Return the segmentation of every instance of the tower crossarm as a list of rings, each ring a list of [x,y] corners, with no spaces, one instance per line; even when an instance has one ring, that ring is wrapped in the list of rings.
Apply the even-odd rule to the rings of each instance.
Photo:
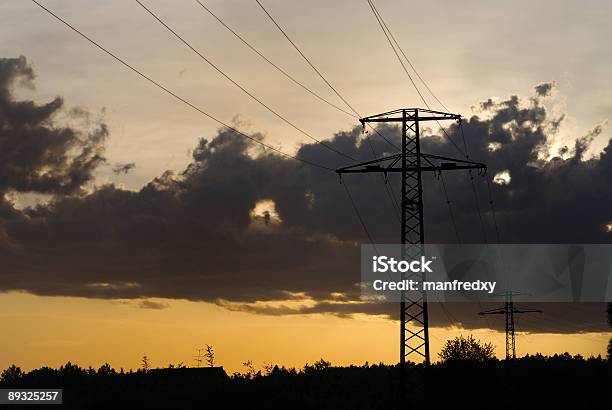
[[[496,308],[498,309],[493,309],[485,311],[480,312],[477,314],[481,315],[500,314],[506,314],[506,310],[503,308]]]
[[[514,309],[514,313],[542,313],[542,310],[538,309]]]
[[[423,153],[419,157],[424,161],[419,165],[415,165],[404,168],[401,167],[401,154],[395,154],[364,162],[355,164],[337,169],[336,173],[340,175],[351,173],[372,173],[376,172],[389,173],[396,173],[408,171],[421,171],[440,172],[444,171],[472,169],[485,173],[488,167],[485,164],[477,162]]]
[[[448,113],[419,108],[406,108],[404,109],[399,109],[362,118],[359,121],[364,125],[366,123],[389,122],[415,121],[418,117],[418,121],[431,121],[454,120],[460,123],[462,116],[458,114]],[[406,117],[403,116],[405,112]]]

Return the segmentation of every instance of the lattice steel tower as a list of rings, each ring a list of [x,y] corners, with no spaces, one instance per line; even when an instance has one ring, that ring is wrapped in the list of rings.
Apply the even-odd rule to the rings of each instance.
[[[422,173],[427,171],[438,172],[452,170],[469,169],[486,170],[485,164],[422,153],[420,145],[420,122],[452,120],[461,123],[461,115],[416,108],[405,108],[359,119],[363,126],[367,123],[401,123],[402,133],[401,153],[353,165],[335,170],[339,175],[351,173],[401,173],[401,244],[406,245],[402,249],[402,259],[415,259],[421,257],[425,240],[423,222],[423,198]],[[419,298],[412,300],[407,298],[405,292],[402,292],[400,306],[400,364],[404,364],[409,355],[414,354],[422,357],[428,366],[430,362],[427,295],[424,291]],[[422,283],[425,279],[425,273],[412,273],[403,275],[401,279],[414,279]],[[414,328],[409,326],[410,322],[414,323]]]
[[[536,309],[523,309],[515,307],[512,297],[514,296],[525,295],[522,293],[517,293],[509,291],[495,295],[498,296],[505,296],[505,302],[504,307],[479,312],[479,315],[487,315],[498,314],[505,315],[506,351],[506,360],[515,359],[516,357],[515,328],[514,314],[535,313],[542,313],[542,310]]]

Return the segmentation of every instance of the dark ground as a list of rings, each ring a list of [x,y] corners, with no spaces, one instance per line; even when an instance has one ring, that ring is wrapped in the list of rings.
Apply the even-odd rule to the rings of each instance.
[[[399,389],[399,368],[384,365],[331,367],[324,360],[300,370],[275,367],[266,374],[227,376],[222,368],[185,369],[180,368],[118,373],[107,365],[98,370],[80,368],[69,363],[59,369],[41,368],[25,374],[4,371],[0,388],[63,388],[63,408],[78,409],[118,407],[122,408],[217,409],[396,409]],[[507,362],[494,360],[483,363],[458,362],[433,365],[428,369],[418,366],[408,366],[406,390],[410,408],[475,408],[498,409],[513,408],[537,409],[556,408],[560,409],[611,408],[610,391],[612,387],[612,364],[601,358],[585,359],[564,354],[550,357],[530,356]],[[36,408],[32,404],[20,408]]]

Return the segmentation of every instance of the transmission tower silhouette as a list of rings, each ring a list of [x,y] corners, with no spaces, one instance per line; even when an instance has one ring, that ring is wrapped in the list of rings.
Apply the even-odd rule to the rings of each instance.
[[[515,328],[514,314],[535,313],[542,313],[542,310],[536,309],[523,309],[515,307],[513,300],[513,296],[527,295],[523,293],[518,293],[510,291],[507,291],[502,293],[496,294],[496,296],[505,296],[505,302],[504,307],[479,312],[479,315],[492,315],[496,314],[505,315],[506,351],[506,360],[515,359],[516,357]]]
[[[402,131],[401,153],[345,167],[336,170],[342,179],[342,174],[362,173],[401,173],[401,229],[402,259],[416,259],[421,257],[425,240],[423,221],[422,172],[439,172],[454,170],[472,170],[486,171],[486,165],[470,161],[422,153],[420,145],[420,122],[452,120],[461,123],[462,115],[417,108],[403,108],[359,119],[364,128],[367,123],[400,123]],[[414,354],[422,357],[426,365],[430,364],[428,307],[426,291],[422,292],[418,298],[408,299],[402,290],[400,305],[400,364],[403,370],[407,356]],[[421,283],[426,280],[425,273],[402,274],[401,280],[410,279],[417,280]],[[409,327],[411,321],[416,328]]]
[[[206,349],[204,348],[197,348],[195,349],[197,353],[194,357],[193,355],[194,360],[196,363],[197,368],[201,368],[201,364],[204,358],[204,353]]]

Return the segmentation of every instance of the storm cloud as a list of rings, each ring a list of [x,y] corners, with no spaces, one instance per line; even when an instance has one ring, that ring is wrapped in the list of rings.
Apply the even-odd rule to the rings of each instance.
[[[16,85],[33,86],[34,72],[24,56],[17,58],[0,58],[0,191],[33,192],[48,194],[72,194],[80,190],[84,184],[92,180],[94,169],[104,161],[103,153],[108,131],[106,125],[100,122],[93,129],[85,130],[55,125],[54,119],[62,110],[64,103],[60,96],[47,103],[40,105],[32,101],[15,101],[12,91]]]
[[[102,159],[107,130],[103,124],[90,132],[54,126],[52,119],[63,104],[59,98],[45,105],[13,100],[10,90],[16,81],[32,82],[34,75],[24,58],[0,60],[0,125],[0,291],[21,290],[40,295],[66,295],[99,298],[176,298],[212,302],[230,309],[266,314],[328,313],[346,317],[357,313],[395,317],[396,305],[366,303],[359,299],[359,244],[367,240],[336,174],[271,152],[227,129],[197,143],[191,162],[183,171],[167,171],[135,192],[109,184],[87,194],[80,191]],[[550,140],[559,130],[564,115],[551,115],[544,104],[555,84],[539,84],[531,96],[492,100],[476,105],[476,112],[463,123],[463,132],[456,123],[447,128],[448,138],[430,129],[422,142],[422,152],[463,158],[449,139],[461,146],[465,137],[470,159],[489,164],[486,176],[474,176],[475,195],[471,189],[470,175],[462,171],[444,177],[457,230],[453,230],[448,207],[439,178],[431,174],[424,179],[426,241],[436,243],[499,241],[509,243],[610,243],[612,196],[612,141],[593,159],[584,155],[594,138],[603,134],[602,125],[573,139],[574,144],[551,154]],[[357,175],[343,178],[375,242],[397,242],[400,230],[381,175]],[[374,133],[363,134],[360,127],[330,137],[325,144],[352,157],[366,160],[393,152],[393,148]],[[296,157],[332,168],[348,165],[344,159],[321,144],[302,144]],[[463,324],[466,328],[487,326],[475,314],[473,305],[453,306],[453,313],[432,315],[434,325]],[[6,196],[12,192],[40,192],[54,195],[49,203],[19,210]],[[398,128],[379,127],[379,131],[397,145],[401,144]],[[578,322],[604,309],[600,306],[589,305],[575,315]],[[490,184],[498,229],[494,228],[486,179]],[[588,326],[605,330],[605,312]],[[388,183],[399,191],[398,176],[390,176]],[[556,331],[570,331],[561,325]]]

